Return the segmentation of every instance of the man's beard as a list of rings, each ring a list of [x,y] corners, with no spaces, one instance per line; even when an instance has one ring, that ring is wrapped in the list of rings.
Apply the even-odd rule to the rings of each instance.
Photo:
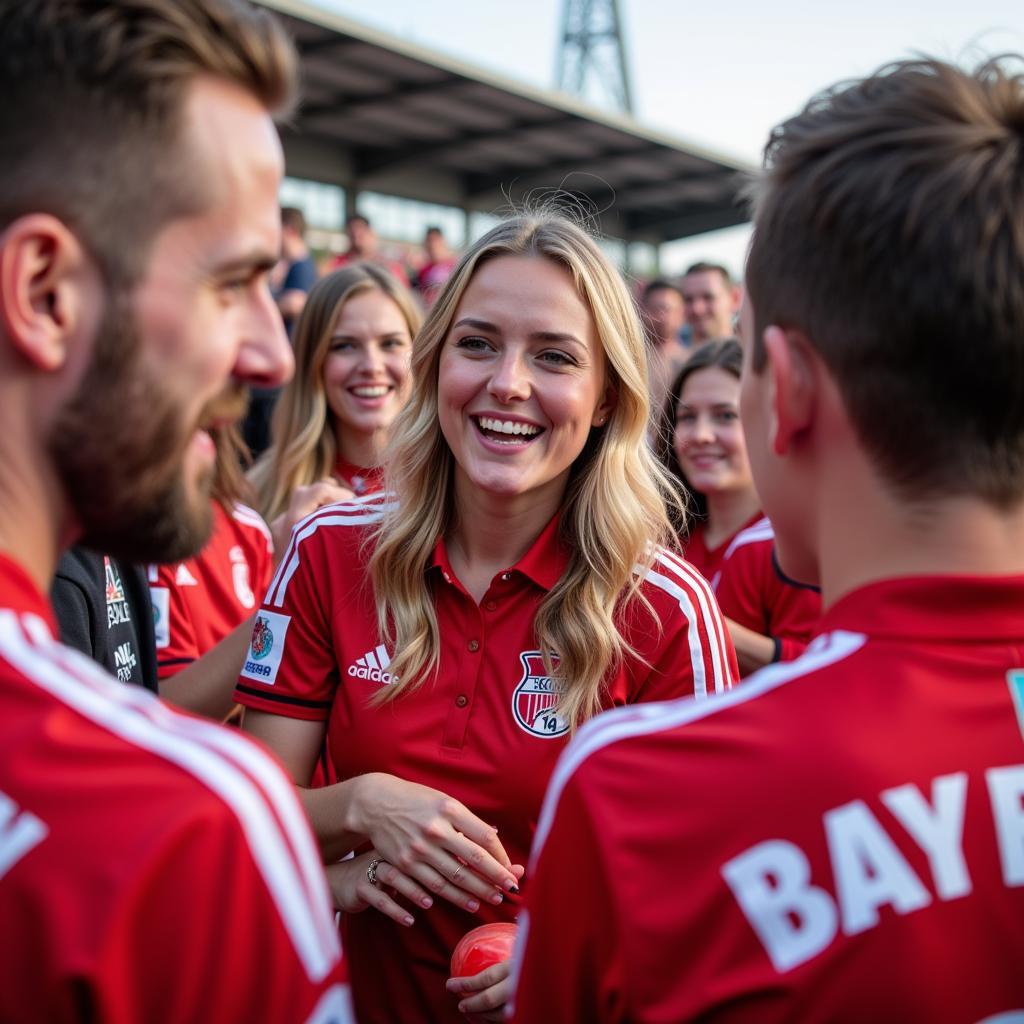
[[[143,369],[142,340],[135,316],[122,289],[120,299],[111,298],[94,343],[94,358],[75,395],[66,405],[52,428],[48,444],[72,514],[82,532],[78,543],[114,557],[138,563],[178,561],[198,553],[209,537],[213,519],[209,498],[212,470],[189,486],[184,477],[184,458],[193,433],[167,396],[165,384]]]

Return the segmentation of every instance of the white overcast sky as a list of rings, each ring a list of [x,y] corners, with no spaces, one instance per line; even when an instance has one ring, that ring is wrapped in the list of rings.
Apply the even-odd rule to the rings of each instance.
[[[998,52],[1024,52],[1024,4],[1019,0],[863,0],[851,3],[828,0],[740,0],[731,4],[688,3],[684,0],[619,0],[631,77],[635,117],[644,124],[722,153],[757,163],[769,128],[800,108],[813,92],[838,80],[864,74],[889,61],[922,52],[963,61]],[[319,5],[418,44],[535,86],[553,89],[561,26],[563,0],[315,0]],[[665,260],[668,269],[679,269],[696,258],[717,258],[740,272],[747,231],[742,227],[666,247]]]

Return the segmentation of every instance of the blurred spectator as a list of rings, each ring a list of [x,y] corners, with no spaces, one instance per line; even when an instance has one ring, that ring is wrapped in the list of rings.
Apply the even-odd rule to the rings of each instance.
[[[688,340],[697,346],[711,340],[729,337],[735,335],[735,318],[738,313],[743,289],[733,281],[728,271],[721,265],[698,261],[685,272],[681,286]]]
[[[669,385],[681,368],[689,352],[680,338],[684,322],[684,303],[682,291],[667,279],[655,279],[644,288],[641,301],[643,320],[648,341],[649,377],[652,417],[657,417],[663,408]],[[660,424],[654,423],[654,430],[660,429]]]
[[[427,260],[420,269],[417,278],[417,286],[423,299],[425,306],[429,307],[434,301],[441,288],[450,275],[457,262],[457,258],[448,246],[440,227],[431,225],[425,232],[424,245]]]
[[[281,209],[282,237],[282,255],[285,266],[284,278],[275,298],[290,338],[296,320],[301,312],[308,292],[318,277],[317,269],[305,240],[306,224],[302,211],[293,207],[286,207]]]
[[[336,255],[329,260],[326,267],[327,271],[335,270],[359,262],[368,262],[383,266],[405,286],[409,287],[409,279],[405,267],[397,261],[387,259],[379,251],[377,237],[368,219],[360,214],[353,214],[346,222],[346,232],[349,242],[349,249],[344,253]]]

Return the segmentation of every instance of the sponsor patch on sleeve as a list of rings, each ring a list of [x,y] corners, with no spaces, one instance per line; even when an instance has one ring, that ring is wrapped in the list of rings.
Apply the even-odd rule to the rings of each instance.
[[[245,678],[271,685],[275,682],[283,654],[287,630],[290,624],[290,616],[261,610],[257,615],[249,647],[241,674]]]
[[[167,588],[161,587],[150,587],[154,623],[155,639],[157,649],[162,649],[168,647],[170,638],[169,619],[169,592]]]

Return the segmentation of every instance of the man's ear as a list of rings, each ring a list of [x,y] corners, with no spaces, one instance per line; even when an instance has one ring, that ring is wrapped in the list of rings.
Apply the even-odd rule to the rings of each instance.
[[[97,314],[98,286],[92,260],[74,234],[57,218],[48,214],[30,214],[17,219],[0,233],[0,327],[14,349],[33,366],[44,371],[57,371],[67,362],[71,341]]]
[[[771,325],[764,332],[763,339],[768,361],[766,372],[770,373],[772,382],[773,426],[772,449],[778,455],[784,455],[791,449],[793,442],[809,428],[813,420],[817,394],[816,375],[815,371],[817,356],[807,340],[801,333]]]

